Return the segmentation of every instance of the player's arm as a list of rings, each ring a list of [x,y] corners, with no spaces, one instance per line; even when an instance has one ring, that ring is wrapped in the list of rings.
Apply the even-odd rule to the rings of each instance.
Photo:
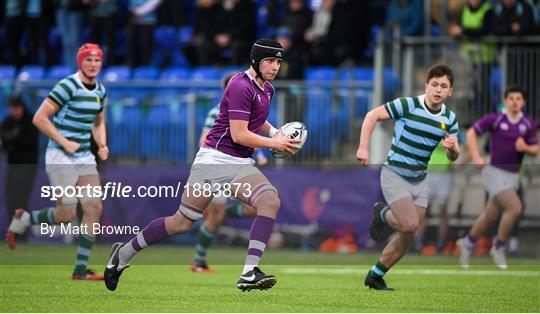
[[[478,146],[478,136],[477,131],[473,128],[475,127],[471,127],[467,132],[466,138],[467,146],[470,156],[473,161],[473,163],[481,167],[481,166],[485,165],[485,161],[481,156]]]
[[[76,142],[69,140],[60,133],[58,131],[49,118],[53,115],[60,109],[60,105],[50,98],[47,97],[40,106],[38,110],[35,114],[33,120],[33,124],[42,132],[51,139],[63,147],[66,152],[70,153],[74,153],[80,148],[80,144]]]
[[[365,166],[369,165],[368,164],[369,150],[369,145],[370,137],[377,122],[392,119],[384,104],[370,111],[369,111],[364,119],[360,135],[360,140],[359,145],[356,156],[359,161]]]
[[[261,131],[264,133],[268,134],[271,138],[272,137],[279,131],[270,123],[271,122],[265,121],[264,125],[261,127]]]
[[[534,156],[538,155],[539,151],[539,146],[537,136],[537,131],[534,122],[530,123],[534,126],[528,130],[528,134],[524,137],[519,137],[515,144],[515,149],[519,152],[525,153],[529,155]]]
[[[199,139],[199,144],[201,147],[204,146],[204,143],[209,132],[208,130],[204,130],[201,132],[200,141]]]
[[[288,139],[278,133],[276,137],[270,138],[261,136],[249,130],[248,125],[249,121],[245,120],[241,120],[229,119],[231,136],[235,143],[254,148],[269,148],[281,153],[288,153],[292,154],[299,149],[298,143],[300,143],[300,140]]]
[[[98,156],[103,160],[107,160],[109,152],[107,145],[107,138],[105,120],[105,115],[103,109],[97,116],[94,122],[94,127],[92,131],[94,139],[98,147]]]
[[[460,149],[457,136],[453,135],[449,135],[447,134],[442,144],[446,149],[446,155],[448,159],[452,161],[456,161],[458,158],[460,154]]]
[[[536,156],[538,154],[539,150],[539,145],[537,144],[530,144],[532,145],[527,144],[525,140],[521,137],[516,141],[515,145],[516,151],[523,153],[525,153],[532,156]]]

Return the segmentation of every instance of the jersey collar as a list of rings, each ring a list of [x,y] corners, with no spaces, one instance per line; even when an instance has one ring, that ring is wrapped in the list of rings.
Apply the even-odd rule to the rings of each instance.
[[[425,94],[417,96],[420,103],[424,110],[431,116],[435,117],[440,116],[444,113],[446,109],[446,105],[444,103],[442,104],[440,112],[436,113],[438,114],[433,114],[426,106],[424,102],[425,96]]]

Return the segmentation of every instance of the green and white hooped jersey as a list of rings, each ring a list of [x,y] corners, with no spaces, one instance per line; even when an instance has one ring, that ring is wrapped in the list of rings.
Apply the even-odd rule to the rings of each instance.
[[[210,130],[213,126],[220,112],[220,104],[218,104],[209,111],[205,120],[203,130],[201,131],[205,132],[210,131]]]
[[[93,124],[97,116],[103,109],[107,95],[105,87],[100,83],[96,81],[96,86],[94,90],[88,90],[82,83],[76,73],[60,81],[53,89],[48,96],[56,102],[60,107],[53,118],[53,123],[59,132],[69,140],[80,143],[80,149],[72,155],[75,157],[81,157],[90,154],[90,139],[92,135]],[[50,138],[48,148],[57,148],[63,150],[61,146]]]
[[[399,98],[387,103],[385,107],[391,118],[396,120],[394,130],[394,135],[392,140],[392,144],[385,166],[395,172],[408,181],[413,183],[422,181],[427,176],[427,166],[433,151],[440,141],[444,138],[446,134],[457,136],[459,127],[455,113],[451,111],[443,104],[440,112],[436,114],[429,112],[424,103],[424,95],[414,97],[405,97]]]

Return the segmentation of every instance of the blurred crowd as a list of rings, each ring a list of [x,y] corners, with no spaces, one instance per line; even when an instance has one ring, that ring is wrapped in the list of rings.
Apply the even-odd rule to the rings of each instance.
[[[258,37],[275,37],[282,43],[287,53],[286,78],[301,78],[304,67],[310,65],[325,65],[338,66],[344,62],[358,65],[368,63],[373,55],[369,52],[377,32],[384,32],[389,37],[393,37],[398,25],[400,36],[432,35],[450,35],[456,38],[491,35],[502,36],[540,35],[540,0],[435,0],[428,2],[420,0],[155,0],[5,0],[0,3],[0,44],[1,48],[0,63],[21,66],[27,64],[40,64],[46,66],[65,64],[75,67],[73,56],[82,42],[96,42],[106,49],[106,65],[125,64],[134,67],[143,65],[168,65],[161,62],[156,64],[156,50],[160,47],[176,50],[186,61],[186,66],[215,65],[240,65],[247,60],[251,43]],[[156,30],[164,25],[176,30],[174,39],[182,43],[177,45],[162,45],[158,41],[172,38],[156,38]],[[429,30],[425,29],[425,12],[431,12],[431,23]],[[166,58],[162,53],[157,58]],[[426,2],[430,7],[426,11]]]

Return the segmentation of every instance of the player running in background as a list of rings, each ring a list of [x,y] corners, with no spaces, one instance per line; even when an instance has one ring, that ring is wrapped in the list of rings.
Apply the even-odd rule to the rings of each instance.
[[[193,272],[214,272],[214,269],[208,267],[206,258],[208,249],[216,238],[218,230],[224,220],[225,216],[232,218],[255,217],[257,212],[252,206],[246,205],[238,201],[235,202],[229,206],[227,206],[228,197],[223,196],[214,197],[207,208],[203,224],[201,224],[195,249],[196,251],[193,263],[189,265]],[[220,112],[220,105],[218,104],[209,111],[200,137],[200,146],[204,148],[204,143],[209,132],[213,126]],[[263,166],[268,162],[261,149],[255,150],[257,164]],[[224,78],[222,84],[224,90],[228,83],[235,73],[231,73]]]
[[[37,128],[50,138],[45,158],[46,170],[51,186],[59,186],[63,188],[79,186],[101,186],[95,158],[90,149],[90,140],[93,135],[98,147],[98,155],[103,160],[107,160],[109,151],[106,142],[106,133],[105,118],[103,109],[106,101],[106,88],[95,79],[102,68],[103,52],[97,44],[86,43],[79,48],[77,58],[78,72],[63,79],[56,85],[43,102],[33,118],[33,122]],[[101,198],[92,198],[90,194],[82,197],[60,197],[56,202],[56,207],[46,208],[30,212],[20,209],[16,211],[7,233],[8,246],[13,250],[16,245],[16,235],[22,235],[29,226],[44,223],[51,225],[71,222],[76,216],[77,202],[81,203],[83,214],[81,224],[88,226],[79,236],[79,244],[72,279],[79,280],[103,280],[103,274],[96,274],[87,267],[88,262],[95,239],[92,224],[99,223],[102,211]],[[49,120],[53,115],[53,123]]]
[[[489,199],[484,210],[476,220],[468,235],[458,240],[457,244],[460,248],[460,263],[463,268],[468,268],[470,258],[476,239],[486,233],[493,224],[500,220],[496,236],[493,240],[490,253],[496,266],[502,269],[506,269],[507,265],[505,253],[505,246],[515,223],[519,218],[523,210],[523,205],[517,193],[519,185],[519,170],[525,153],[534,157],[540,151],[536,134],[536,126],[533,120],[523,114],[521,110],[525,103],[525,93],[520,87],[511,87],[505,91],[503,100],[506,107],[504,111],[487,114],[477,121],[467,133],[467,143],[473,163],[479,167],[483,167],[482,174],[485,187],[489,195]],[[490,145],[491,162],[488,166],[480,154],[477,142],[478,136],[487,132],[491,132]]]
[[[251,51],[251,67],[244,72],[233,77],[226,88],[222,98],[218,118],[207,136],[206,141],[197,154],[191,168],[187,186],[184,190],[179,208],[173,215],[154,220],[128,243],[115,243],[112,247],[110,257],[105,270],[105,284],[109,290],[115,290],[122,272],[127,268],[132,257],[147,246],[157,243],[174,235],[189,231],[194,222],[202,218],[204,212],[214,196],[226,190],[228,184],[235,184],[233,196],[257,209],[257,214],[250,230],[250,240],[243,271],[236,285],[241,290],[262,289],[270,289],[276,282],[276,278],[261,271],[258,266],[271,234],[280,205],[280,200],[276,190],[262,173],[254,165],[255,161],[251,157],[255,148],[269,148],[282,153],[295,153],[299,148],[300,140],[287,139],[272,126],[267,120],[270,104],[275,91],[269,81],[273,80],[278,73],[283,55],[283,47],[274,39],[259,39],[253,45]],[[204,184],[210,189],[211,194],[206,191],[194,192]],[[267,137],[258,135],[259,131],[271,135]]]
[[[378,240],[384,239],[385,230],[388,226],[399,233],[384,249],[379,260],[371,269],[365,279],[365,285],[378,290],[394,290],[386,285],[383,276],[405,255],[415,238],[415,232],[423,221],[428,202],[427,164],[433,151],[441,140],[448,158],[453,161],[458,158],[460,151],[457,139],[458,125],[455,113],[447,108],[444,102],[452,93],[453,73],[447,65],[435,65],[428,69],[424,95],[414,97],[402,97],[371,110],[366,116],[362,127],[357,158],[364,166],[368,165],[370,137],[377,122],[392,119],[396,120],[392,144],[387,160],[381,170],[381,187],[388,206],[377,202],[373,209],[373,215],[370,225],[370,233],[373,239]]]

